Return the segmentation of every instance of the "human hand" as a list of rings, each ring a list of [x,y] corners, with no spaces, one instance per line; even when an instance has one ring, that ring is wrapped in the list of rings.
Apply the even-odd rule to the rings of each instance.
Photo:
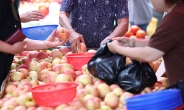
[[[100,45],[103,45],[108,39],[112,39],[112,38],[108,36],[109,37],[107,37],[102,41],[101,41]]]
[[[119,45],[127,47],[131,47],[133,43],[133,39],[132,41],[131,38],[125,37],[114,37],[116,38],[112,38],[112,40],[117,40],[119,43]]]
[[[25,23],[24,22],[36,21],[40,21],[39,20],[44,18],[44,15],[39,11],[29,11],[27,12],[26,12],[20,15],[21,21],[21,22]]]
[[[117,53],[116,48],[117,50],[119,46],[121,46],[120,42],[117,40],[112,40],[111,42],[107,43],[107,44],[109,51],[110,51],[115,54]]]
[[[77,48],[80,50],[81,49],[80,44],[81,42],[85,43],[83,36],[83,35],[80,34],[74,31],[70,33],[70,40],[69,38],[70,44],[70,48],[72,52],[73,53],[77,53],[77,51],[78,53]]]
[[[50,48],[60,46],[64,44],[69,40],[67,39],[66,39],[62,41],[61,41],[57,38],[55,37],[56,33],[56,30],[54,30],[45,41],[46,44],[48,48]]]

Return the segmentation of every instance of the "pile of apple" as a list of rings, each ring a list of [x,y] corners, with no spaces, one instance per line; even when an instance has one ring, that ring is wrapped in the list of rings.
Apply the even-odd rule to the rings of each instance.
[[[134,95],[121,89],[118,85],[114,84],[109,86],[101,80],[91,75],[90,74],[87,68],[87,65],[83,65],[80,71],[76,71],[71,64],[67,63],[66,55],[71,53],[70,49],[66,47],[61,47],[60,49],[56,49],[43,51],[30,51],[26,53],[26,56],[20,57],[15,56],[14,60],[12,64],[11,69],[9,73],[9,77],[8,82],[5,88],[5,93],[4,97],[0,101],[0,109],[3,110],[126,110],[126,106],[125,99],[135,96]],[[30,91],[32,87],[48,83],[57,83],[60,82],[74,82],[78,83],[76,95],[74,99],[70,103],[58,105],[57,107],[47,107],[38,105],[34,100]],[[147,87],[143,90],[141,94],[143,94],[155,91],[161,90],[168,86],[167,78],[161,77],[158,83],[156,83],[154,87]],[[132,62],[127,57],[127,63]],[[96,50],[89,50],[90,52]],[[152,64],[154,63],[149,63]]]

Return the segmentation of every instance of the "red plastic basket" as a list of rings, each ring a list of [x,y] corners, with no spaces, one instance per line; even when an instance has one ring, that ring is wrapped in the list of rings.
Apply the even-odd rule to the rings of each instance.
[[[31,90],[33,97],[33,98],[38,105],[44,106],[53,107],[57,106],[61,104],[65,104],[73,100],[76,94],[76,88],[78,85],[77,83],[71,82],[67,82],[65,83],[56,83],[40,85],[32,88]]]
[[[73,65],[75,71],[76,70],[81,70],[83,65],[87,64],[91,58],[92,58],[95,53],[93,52],[83,52],[81,53],[75,53],[66,55],[67,61],[69,64]]]

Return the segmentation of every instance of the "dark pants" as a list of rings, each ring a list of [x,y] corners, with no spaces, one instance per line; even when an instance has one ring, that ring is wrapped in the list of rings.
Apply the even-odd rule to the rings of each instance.
[[[0,52],[0,89],[1,91],[1,86],[3,81],[5,80],[10,70],[11,65],[14,57],[14,55],[9,54],[5,55],[5,54]]]

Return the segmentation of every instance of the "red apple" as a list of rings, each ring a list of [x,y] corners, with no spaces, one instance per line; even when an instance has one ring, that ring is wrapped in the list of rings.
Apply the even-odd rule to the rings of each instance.
[[[63,57],[63,53],[60,51],[58,50],[60,49],[56,49],[52,50],[52,51],[50,56],[54,58],[55,57],[63,58],[61,57]]]
[[[102,98],[104,98],[108,92],[111,92],[110,87],[105,83],[101,83],[97,85],[97,87],[99,91],[99,96]]]
[[[44,52],[39,52],[36,54],[36,58],[41,59],[39,60],[43,59],[48,58],[48,55]]]
[[[18,69],[17,70],[17,71],[23,73],[25,76],[26,78],[28,75],[28,70],[24,68],[20,68]]]
[[[68,47],[62,47],[58,50],[60,51],[64,54],[62,55],[67,55],[65,54],[71,51]]]
[[[27,54],[27,56],[29,59],[36,58],[36,54],[39,52],[35,51],[29,51]]]
[[[18,66],[17,69],[17,70],[21,68],[27,69],[28,71],[28,66],[26,64],[22,64]]]
[[[24,106],[18,105],[20,106],[15,107],[14,110],[26,110],[28,109]]]
[[[23,73],[19,72],[15,71],[17,72],[12,73],[10,76],[10,81],[15,82],[16,81],[20,81],[25,78],[25,75]]]
[[[65,40],[69,38],[70,34],[68,30],[62,27],[58,27],[56,30],[56,37],[60,39],[61,41]]]
[[[63,64],[57,64],[53,65],[51,70],[59,74],[62,72],[60,72],[62,65]]]
[[[110,92],[108,93],[107,93],[104,99],[105,104],[108,106],[112,108],[114,108],[118,107],[119,103],[119,98],[114,92]]]
[[[78,76],[75,80],[75,82],[80,83],[82,83],[84,85],[93,84],[93,81],[91,76],[89,75],[82,75]]]
[[[76,77],[77,77],[83,74],[82,71],[75,71]]]
[[[73,82],[73,79],[68,75],[64,74],[60,74],[56,77],[55,81],[56,83],[59,82]]]
[[[63,71],[63,74],[69,75],[74,81],[76,79],[76,75],[73,69],[67,69]]]
[[[59,74],[53,71],[50,71],[45,77],[45,81],[43,82],[48,83],[54,83],[56,78],[58,75]]]

